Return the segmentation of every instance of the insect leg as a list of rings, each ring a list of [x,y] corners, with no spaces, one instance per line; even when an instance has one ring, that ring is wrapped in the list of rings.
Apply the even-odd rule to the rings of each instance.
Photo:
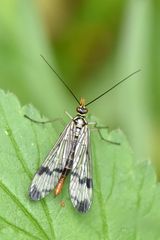
[[[65,113],[72,121],[73,119],[73,118],[66,110]]]
[[[31,121],[35,123],[42,124],[51,123],[56,121],[60,121],[64,127],[64,123],[62,119],[61,118],[57,118],[45,121],[40,121],[33,119],[27,115],[25,114],[24,113],[24,117]]]
[[[109,129],[109,127],[107,126],[97,126],[97,122],[88,122],[88,125],[93,125],[94,128],[105,129]]]
[[[95,122],[91,122],[87,124],[92,125],[94,125],[94,127],[98,132],[99,135],[102,140],[112,144],[119,145],[120,145],[120,143],[108,140],[104,138],[100,130],[103,129],[107,129],[110,127],[104,126],[97,126],[97,123]]]

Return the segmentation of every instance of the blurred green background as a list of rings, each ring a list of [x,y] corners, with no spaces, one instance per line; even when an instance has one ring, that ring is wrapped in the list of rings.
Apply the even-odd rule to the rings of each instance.
[[[160,97],[160,82],[159,78],[160,68],[160,2],[152,0],[116,0],[112,1],[84,0],[75,1],[49,0],[30,1],[24,0],[1,0],[0,13],[0,88],[13,92],[20,100],[22,104],[32,103],[41,113],[49,118],[60,117],[66,118],[64,113],[66,109],[71,115],[75,115],[76,102],[40,57],[43,54],[78,97],[84,96],[87,102],[93,99],[118,81],[141,67],[142,71],[89,107],[90,113],[95,116],[112,129],[120,127],[126,134],[139,160],[152,159],[158,175],[160,176],[160,153],[159,149],[160,141],[160,109],[159,105]]]

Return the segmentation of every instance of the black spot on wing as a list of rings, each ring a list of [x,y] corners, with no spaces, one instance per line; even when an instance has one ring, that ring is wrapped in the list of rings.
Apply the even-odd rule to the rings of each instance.
[[[37,185],[32,185],[34,186],[31,186],[29,193],[30,198],[35,201],[40,200],[41,199],[41,195],[40,190],[39,192],[36,186]]]
[[[86,213],[89,209],[91,205],[91,203],[86,199],[85,199],[82,201],[78,201],[78,199],[76,199],[77,204],[75,206],[77,210],[81,213]]]
[[[38,170],[37,174],[40,176],[44,173],[45,173],[50,176],[51,176],[53,172],[56,172],[61,173],[62,171],[62,169],[58,168],[56,168],[52,170],[50,170],[48,166],[44,167],[46,166],[40,166],[42,167]]]
[[[63,169],[58,168],[56,168],[52,170],[54,171],[52,172],[62,173]]]
[[[86,213],[88,210],[90,206],[90,204],[88,200],[87,199],[83,199],[85,200],[83,201],[78,202],[78,203],[77,207],[76,207],[78,211],[82,213]]]
[[[74,207],[81,213],[86,213],[89,209],[91,205],[91,201],[90,200],[85,198],[83,201],[79,201],[77,197],[75,196],[71,196],[71,199]]]
[[[88,189],[93,188],[93,182],[91,178],[83,177],[85,178],[80,178],[79,174],[75,172],[72,172],[71,174],[73,177],[77,177],[79,181],[80,182],[78,183],[82,185],[86,183],[87,188],[90,188]]]
[[[93,182],[91,178],[87,178],[86,184],[87,188],[93,188]]]
[[[40,176],[44,173],[48,174],[46,175],[51,175],[53,171],[50,171],[49,167],[45,166],[47,167],[41,166],[37,173],[38,173],[39,177]]]

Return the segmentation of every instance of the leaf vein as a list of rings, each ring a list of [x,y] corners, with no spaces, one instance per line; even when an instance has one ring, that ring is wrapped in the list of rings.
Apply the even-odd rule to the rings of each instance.
[[[33,239],[41,240],[39,237],[35,236],[29,232],[10,222],[1,216],[0,215],[0,220],[4,222],[8,225],[14,229],[19,231],[22,232],[27,235]]]
[[[44,237],[44,239],[48,239],[48,240],[50,239],[44,230],[39,223],[31,214],[23,205],[18,199],[5,185],[5,184],[2,183],[2,181],[0,181],[0,187],[13,201],[30,220],[39,230]]]
[[[97,196],[99,203],[100,209],[100,213],[102,221],[102,227],[103,239],[105,240],[109,240],[108,223],[107,216],[107,212],[106,214],[107,210],[105,204],[105,202],[103,198],[101,186],[100,180],[100,176],[98,171],[98,167],[96,161],[94,161],[95,168],[94,166],[95,172],[95,177],[97,184],[99,190]],[[95,156],[95,160],[96,158],[96,150],[95,152],[96,147],[94,143],[93,142],[93,147],[95,154],[94,154]]]
[[[45,214],[47,218],[48,224],[49,224],[52,237],[52,240],[55,239],[56,239],[55,232],[54,227],[53,229],[52,219],[50,215],[48,207],[44,199],[43,201],[42,199],[41,203],[44,210]]]
[[[3,107],[1,105],[1,111],[3,112],[3,116],[6,124],[6,130],[8,133],[8,135],[13,146],[16,153],[17,157],[20,162],[22,166],[22,167],[30,179],[32,175],[24,159],[20,149],[14,137],[14,135],[9,125],[6,117],[5,114]]]

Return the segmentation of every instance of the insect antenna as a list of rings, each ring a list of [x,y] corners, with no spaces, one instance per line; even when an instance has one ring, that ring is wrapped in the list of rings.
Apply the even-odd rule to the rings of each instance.
[[[132,73],[117,83],[110,88],[108,90],[101,94],[97,97],[85,105],[86,106],[87,106],[94,102],[103,96],[107,93],[111,91],[111,90],[115,88],[122,83],[128,79],[132,76],[141,71],[141,69],[138,70]]]
[[[79,105],[80,103],[78,99],[71,89],[67,86],[67,85],[59,75],[48,62],[43,55],[40,54],[40,55],[42,58],[47,64],[50,68],[56,75],[63,84],[68,90],[78,103]]]

